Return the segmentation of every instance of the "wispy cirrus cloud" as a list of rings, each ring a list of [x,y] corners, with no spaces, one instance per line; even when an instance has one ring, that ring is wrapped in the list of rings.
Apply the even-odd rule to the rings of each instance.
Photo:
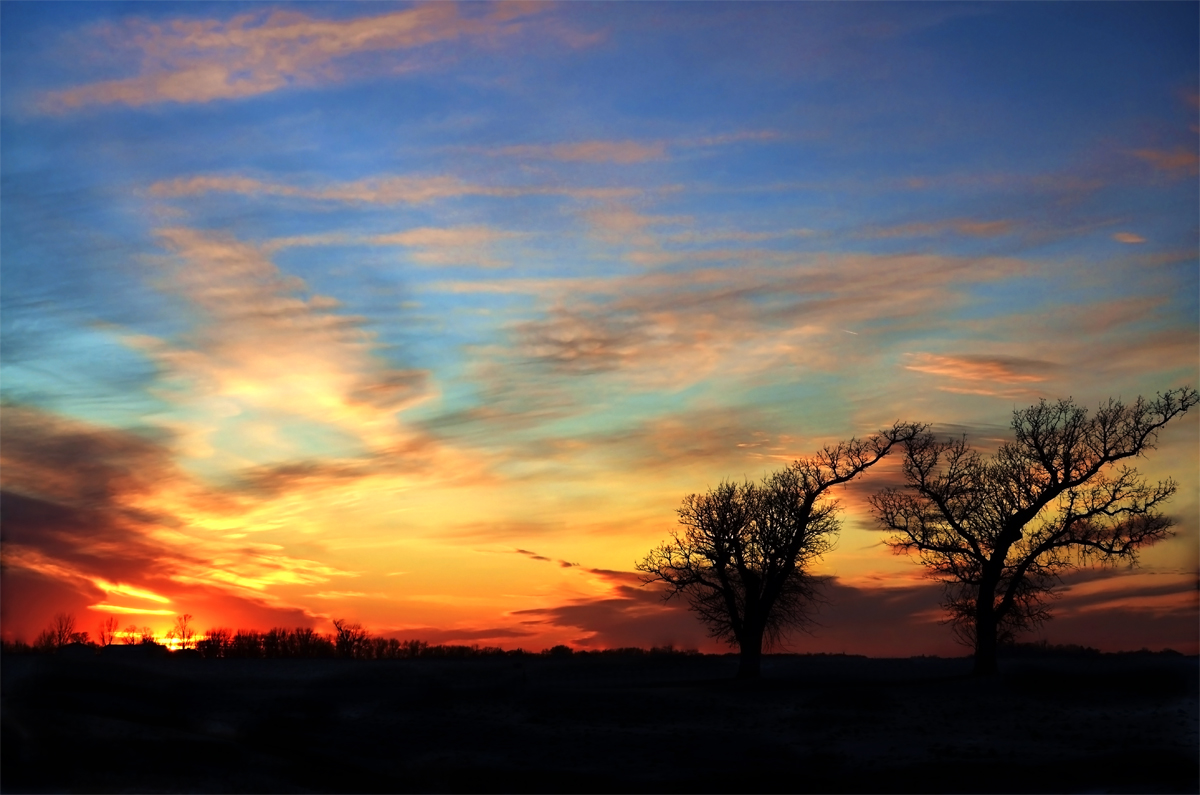
[[[1145,238],[1135,233],[1127,232],[1119,232],[1112,235],[1112,239],[1118,242],[1129,244],[1139,244],[1147,242]]]
[[[434,266],[445,265],[472,265],[482,267],[502,267],[508,264],[506,260],[499,258],[495,248],[504,241],[522,237],[522,233],[481,225],[447,227],[417,227],[398,232],[372,235],[356,235],[338,232],[271,238],[259,244],[260,251],[268,255],[290,248],[328,246],[355,246],[404,247],[412,250],[411,260],[419,264]]]
[[[617,141],[591,140],[580,142],[538,145],[532,144],[501,147],[488,151],[488,155],[526,159],[542,159],[575,162],[632,164],[661,159],[666,156],[666,143],[662,141],[646,143],[630,140]]]
[[[692,220],[689,216],[679,215],[662,215],[642,213],[626,205],[610,205],[586,210],[581,214],[591,228],[594,236],[601,241],[611,244],[646,248],[657,246],[657,236],[651,231],[658,227],[688,225]]]
[[[238,176],[200,176],[157,182],[148,188],[149,195],[159,198],[193,197],[209,193],[230,193],[249,196],[274,196],[346,203],[377,204],[420,204],[444,198],[477,195],[509,196],[517,194],[513,189],[494,188],[467,183],[455,177],[439,175],[435,176],[399,176],[374,178],[314,186],[305,186]]]
[[[782,137],[779,132],[772,130],[748,130],[696,138],[663,139],[644,141],[630,139],[616,140],[595,139],[571,142],[536,144],[521,144],[491,148],[483,151],[492,157],[509,157],[524,160],[548,160],[564,162],[631,164],[667,159],[671,150],[718,147],[744,142],[761,142],[777,140]]]
[[[1013,234],[1019,225],[1015,222],[1003,219],[987,221],[963,218],[932,222],[919,222],[894,226],[880,227],[870,227],[862,232],[862,236],[876,238],[911,237],[934,237],[950,234],[981,238],[1000,237]]]
[[[374,354],[371,337],[362,330],[362,319],[337,312],[338,302],[328,296],[308,295],[304,282],[281,272],[261,248],[225,235],[184,228],[160,229],[159,237],[174,256],[158,281],[159,288],[184,298],[196,312],[196,325],[185,337],[175,342],[141,335],[126,340],[161,364],[172,377],[188,382],[187,401],[216,396],[274,410],[309,413],[313,418],[354,429],[363,439],[392,439],[397,429],[392,413],[427,394],[426,376],[422,371],[393,368]]]
[[[537,185],[523,186],[488,186],[467,182],[453,176],[437,175],[386,176],[312,185],[305,185],[233,175],[212,175],[181,178],[156,182],[149,186],[146,193],[157,198],[186,198],[212,193],[229,193],[253,197],[270,196],[336,203],[376,205],[423,204],[442,199],[470,196],[509,197],[539,195],[557,195],[580,199],[599,200],[614,200],[643,195],[646,191],[638,188]],[[667,186],[650,192],[679,190],[678,186]]]
[[[1157,171],[1161,172],[1172,178],[1180,178],[1197,175],[1200,171],[1200,157],[1194,149],[1189,149],[1181,146],[1170,150],[1156,149],[1145,149],[1135,150],[1132,154],[1149,165]]]
[[[733,355],[744,367],[784,362],[793,355],[821,356],[822,346],[811,345],[812,335],[835,332],[841,341],[843,326],[863,321],[894,322],[926,313],[930,301],[953,302],[962,285],[994,280],[1029,271],[1029,263],[1012,259],[917,256],[856,256],[809,258],[792,256],[793,266],[752,266],[700,269],[679,273],[654,273],[607,279],[527,281],[525,289],[541,294],[552,303],[543,316],[512,326],[515,349],[523,358],[572,373],[648,367],[661,374],[664,365],[690,372],[695,379],[705,378],[715,364]]]
[[[368,237],[365,241],[373,245],[397,245],[413,249],[412,259],[420,264],[435,265],[467,264],[483,267],[502,267],[508,263],[495,255],[496,244],[519,236],[519,233],[486,226],[464,226],[446,228],[422,227],[395,233]]]
[[[95,82],[46,93],[38,105],[43,112],[61,113],[92,105],[120,104],[136,107],[165,102],[198,103],[255,96],[287,88],[322,85],[373,73],[410,71],[423,65],[417,54],[433,46],[463,41],[486,47],[521,32],[531,19],[548,11],[547,5],[508,3],[476,8],[449,3],[430,3],[388,13],[347,19],[323,18],[292,10],[255,11],[225,19],[176,19],[161,23],[137,18],[96,27],[86,43],[136,55],[140,62],[136,74],[124,78]],[[557,34],[570,33],[560,25],[547,25],[544,32],[571,45],[587,44],[587,38]]]
[[[1045,381],[1058,367],[1053,362],[1005,356],[971,355],[940,355],[928,353],[909,354],[909,363],[905,365],[906,369],[936,375],[946,376],[959,380],[988,382],[1002,384],[1021,384]]]

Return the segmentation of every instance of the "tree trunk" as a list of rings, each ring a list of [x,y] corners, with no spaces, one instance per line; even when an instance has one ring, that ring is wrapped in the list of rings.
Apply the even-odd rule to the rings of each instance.
[[[975,650],[973,674],[977,676],[984,675],[993,675],[997,673],[997,621],[989,599],[987,607],[977,609]]]
[[[761,669],[763,630],[756,631],[747,629],[744,633],[740,643],[740,651],[739,666],[737,674],[737,679],[760,679]]]

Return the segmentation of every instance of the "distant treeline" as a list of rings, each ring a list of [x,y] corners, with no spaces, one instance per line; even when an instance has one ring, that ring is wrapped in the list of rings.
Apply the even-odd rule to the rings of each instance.
[[[650,648],[626,647],[595,650],[577,650],[565,645],[559,645],[536,652],[520,649],[507,650],[492,646],[431,644],[424,641],[373,636],[359,624],[340,619],[334,620],[335,633],[321,633],[309,627],[286,628],[278,627],[265,631],[212,628],[202,635],[193,631],[189,625],[190,616],[179,616],[175,628],[166,635],[178,647],[169,653],[186,657],[241,659],[329,659],[392,660],[426,658],[460,659],[464,658],[533,656],[548,657],[591,656],[700,655],[696,649],[679,649],[671,645]],[[167,654],[169,648],[157,642],[150,628],[129,627],[119,632],[111,621],[101,625],[98,642],[91,640],[89,633],[76,631],[73,616],[59,613],[50,628],[41,633],[32,645],[19,641],[0,641],[0,651],[4,654],[52,654],[64,649],[100,652],[108,646],[137,646]],[[1001,656],[1012,658],[1045,657],[1090,657],[1102,655],[1101,650],[1076,644],[1053,644],[1043,641],[1005,644],[1000,647]],[[1137,655],[1156,654],[1179,656],[1180,652],[1170,649],[1154,652],[1144,648],[1138,651],[1116,653]],[[813,653],[802,656],[831,657],[863,657],[859,655]]]
[[[335,632],[328,635],[307,627],[278,627],[265,631],[212,628],[203,634],[193,633],[186,620],[177,621],[177,627],[167,636],[179,647],[172,654],[205,658],[282,659],[286,658],[384,660],[427,658],[467,658],[535,655],[540,656],[563,657],[574,655],[699,655],[695,649],[681,650],[671,645],[646,649],[634,647],[579,651],[562,644],[535,653],[523,649],[507,650],[491,646],[430,644],[424,641],[373,636],[359,625],[339,619],[334,621]],[[158,643],[147,627],[143,632],[132,627],[123,632],[100,631],[101,642],[92,641],[87,632],[75,632],[73,617],[58,614],[52,627],[42,633],[32,645],[19,641],[2,641],[0,649],[4,654],[51,654],[66,648],[81,651],[92,649],[98,653],[110,646],[154,647],[165,652],[166,647]]]

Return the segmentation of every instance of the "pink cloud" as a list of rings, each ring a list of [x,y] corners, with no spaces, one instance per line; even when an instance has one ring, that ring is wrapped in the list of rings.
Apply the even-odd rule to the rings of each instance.
[[[135,107],[164,102],[197,103],[254,96],[294,86],[309,86],[342,80],[362,72],[410,70],[419,64],[411,59],[416,50],[467,39],[487,46],[520,32],[533,16],[546,12],[548,5],[507,3],[488,6],[485,13],[462,13],[463,7],[453,3],[431,3],[373,16],[348,19],[324,19],[289,10],[258,11],[222,19],[176,20],[160,23],[138,19],[97,29],[96,35],[109,49],[133,51],[142,57],[138,73],[131,77],[92,83],[45,94],[40,104],[45,112],[63,112],[89,105],[122,104]],[[561,26],[547,26],[547,36],[563,31]],[[409,60],[395,60],[407,54]]]

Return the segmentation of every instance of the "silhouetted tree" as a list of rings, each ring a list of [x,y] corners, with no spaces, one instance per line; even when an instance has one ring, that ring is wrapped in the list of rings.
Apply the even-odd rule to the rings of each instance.
[[[289,645],[293,652],[294,656],[303,657],[330,657],[334,655],[334,645],[327,635],[319,633],[308,627],[298,627],[292,631],[289,637]]]
[[[76,632],[74,615],[67,613],[57,613],[53,618],[50,626],[39,634],[34,643],[34,647],[46,651],[52,651],[73,642],[87,642],[87,633]]]
[[[195,637],[195,632],[190,623],[192,616],[189,614],[177,615],[175,625],[168,633],[167,637],[176,639],[179,643],[180,649],[187,649],[191,648]]]
[[[663,582],[670,586],[666,599],[683,594],[713,636],[740,648],[739,678],[758,678],[763,647],[778,644],[787,628],[806,626],[818,583],[808,570],[810,564],[831,548],[837,528],[838,502],[828,497],[830,488],[850,482],[887,455],[895,444],[911,439],[926,429],[923,425],[897,422],[893,427],[863,440],[854,439],[832,446],[765,477],[760,484],[726,482],[705,494],[687,496],[678,512],[683,530],[672,533],[672,540],[653,550],[637,567],[646,583]]]
[[[260,634],[256,631],[250,630],[238,630],[231,639],[226,650],[226,657],[257,658],[262,657],[262,647]]]
[[[263,656],[267,658],[277,658],[289,656],[288,642],[289,630],[284,628],[276,627],[263,634],[262,638]]]
[[[336,630],[335,640],[337,656],[345,658],[355,658],[363,655],[369,636],[359,623],[349,623],[345,618],[332,620]]]
[[[98,641],[101,647],[106,647],[112,644],[115,640],[119,625],[118,619],[114,616],[109,616],[99,625]]]
[[[945,607],[959,639],[974,648],[976,674],[994,673],[998,644],[1048,619],[1047,600],[1053,598],[1062,572],[1091,563],[1135,562],[1138,550],[1167,536],[1172,521],[1158,509],[1177,489],[1172,479],[1150,485],[1132,467],[1116,463],[1155,448],[1160,428],[1198,403],[1197,391],[1185,387],[1127,405],[1111,398],[1092,415],[1069,399],[1038,404],[1012,413],[1013,438],[987,459],[968,446],[965,439],[938,441],[928,432],[906,442],[903,469],[906,486],[886,489],[871,499],[879,524],[894,533],[886,542],[896,550],[915,554],[933,578],[945,584]]]
[[[214,658],[225,657],[233,635],[229,629],[221,628],[210,628],[204,636],[196,641],[196,649],[206,658]]]
[[[130,624],[122,631],[123,637],[123,642],[128,645],[132,645],[140,642],[140,629],[134,624]]]
[[[156,640],[154,630],[148,626],[144,626],[139,630],[138,630],[140,638],[140,643],[147,645],[155,644]]]

